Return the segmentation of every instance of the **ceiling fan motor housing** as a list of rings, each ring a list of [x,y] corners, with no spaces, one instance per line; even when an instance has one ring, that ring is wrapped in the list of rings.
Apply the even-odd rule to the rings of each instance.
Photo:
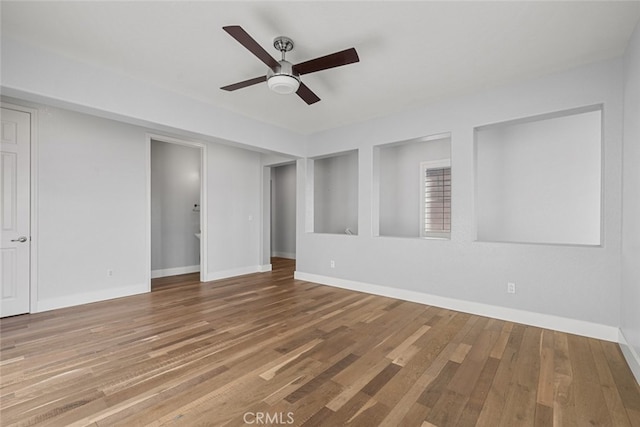
[[[300,81],[299,74],[295,72],[291,63],[285,60],[278,61],[279,65],[275,71],[268,69],[267,76],[267,82],[270,89],[275,92],[281,94],[290,94],[295,92],[299,89]]]

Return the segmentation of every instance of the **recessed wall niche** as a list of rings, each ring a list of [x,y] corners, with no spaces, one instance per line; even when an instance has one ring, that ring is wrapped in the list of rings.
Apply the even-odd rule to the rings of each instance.
[[[601,245],[602,109],[601,105],[582,108],[475,128],[476,167],[476,213],[477,239],[484,241],[584,245]]]
[[[449,238],[451,221],[451,135],[447,133],[376,147],[377,176],[379,224],[378,235],[387,236],[421,238]]]
[[[314,232],[321,233],[358,235],[358,151],[351,151],[326,157],[313,159],[313,170]]]

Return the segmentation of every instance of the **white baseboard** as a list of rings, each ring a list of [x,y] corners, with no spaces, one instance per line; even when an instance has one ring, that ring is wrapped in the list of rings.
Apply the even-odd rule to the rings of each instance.
[[[178,267],[165,269],[151,270],[151,277],[152,279],[156,278],[165,277],[198,272],[200,271],[200,265],[191,265],[193,266]]]
[[[262,265],[258,266],[259,270],[259,272],[268,272],[272,271],[272,264],[264,264],[266,265]]]
[[[289,259],[296,259],[296,255],[295,253],[283,252],[273,251],[272,253],[272,257],[277,257]]]
[[[146,293],[150,291],[148,284],[139,284],[129,286],[84,293],[41,300],[36,302],[36,312],[42,312],[62,308],[103,301],[117,298],[130,296],[138,294]]]
[[[579,320],[503,307],[433,295],[414,291],[383,286],[296,271],[294,275],[295,279],[317,283],[351,290],[425,304],[467,313],[489,317],[553,330],[614,342],[619,342],[619,329],[615,327]]]
[[[640,356],[633,346],[629,344],[622,330],[619,330],[619,341],[622,352],[636,380],[639,385],[640,383]]]
[[[233,277],[256,273],[262,272],[266,272],[271,271],[271,264],[264,265],[259,265],[249,266],[226,270],[214,272],[210,272],[205,279],[205,281],[210,281],[223,279]]]

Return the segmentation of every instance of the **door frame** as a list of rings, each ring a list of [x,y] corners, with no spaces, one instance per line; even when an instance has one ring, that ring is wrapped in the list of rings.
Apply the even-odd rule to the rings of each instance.
[[[30,114],[30,183],[29,187],[30,195],[29,199],[30,205],[29,233],[30,237],[29,260],[29,313],[36,313],[38,300],[38,271],[37,267],[38,243],[38,210],[37,206],[38,182],[38,109],[15,104],[9,102],[1,101],[0,107]]]
[[[148,287],[148,291],[151,291],[151,142],[152,140],[200,149],[201,162],[200,181],[200,228],[201,232],[200,243],[200,281],[205,282],[208,275],[207,268],[207,247],[208,236],[207,229],[207,162],[207,144],[202,142],[176,138],[158,134],[146,133],[146,140],[145,144],[146,154],[146,195],[147,200],[146,235],[146,280]]]

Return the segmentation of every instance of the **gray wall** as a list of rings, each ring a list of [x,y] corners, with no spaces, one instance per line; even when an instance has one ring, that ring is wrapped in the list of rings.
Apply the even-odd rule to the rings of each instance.
[[[314,232],[321,233],[344,234],[348,227],[354,234],[358,234],[358,154],[356,150],[351,152],[320,159],[314,160]]]
[[[201,152],[199,148],[152,140],[151,145],[151,261],[152,277],[160,277],[200,270],[200,241],[194,234],[200,232],[200,211],[194,212],[194,204],[200,205]]]
[[[261,153],[220,144],[207,144],[207,191],[208,271],[208,280],[261,271],[260,259],[262,223],[261,219],[262,175]]]
[[[37,196],[34,207],[37,211],[37,265],[36,310],[41,311],[119,297],[148,291],[151,266],[149,262],[150,249],[147,245],[149,227],[148,170],[147,134],[148,129],[90,115],[16,99],[2,98],[8,102],[38,109],[38,135],[36,155]],[[261,154],[252,151],[227,146],[215,141],[202,141],[206,145],[208,169],[207,184],[208,215],[207,280],[259,271],[264,267],[260,264]]]
[[[640,203],[640,119],[640,52],[640,24],[636,29],[630,43],[626,57],[625,66],[624,109],[625,107],[623,161],[623,210],[622,251],[622,319],[621,323],[623,333],[631,348],[635,349],[635,364],[631,355],[627,357],[633,369],[637,379],[640,383]]]
[[[421,221],[420,209],[421,193],[421,178],[420,163],[424,161],[430,161],[450,159],[450,138],[429,141],[419,141],[380,148],[379,162],[380,200],[380,223],[379,234],[385,236],[414,237],[420,237]]]
[[[417,292],[457,301],[515,310],[616,327],[620,324],[621,237],[622,95],[623,62],[618,59],[598,63],[561,73],[489,90],[472,95],[451,99],[416,110],[314,134],[309,137],[309,157],[318,157],[353,149],[358,149],[359,214],[358,221],[360,233],[356,238],[305,232],[306,226],[299,227],[297,272],[316,278],[327,277],[342,283],[363,283],[403,291]],[[597,104],[604,104],[603,139],[603,247],[477,242],[474,224],[475,216],[474,129],[480,126]],[[451,132],[452,192],[452,223],[451,240],[418,239],[401,239],[374,235],[376,172],[373,168],[374,147],[383,144]],[[507,282],[516,282],[516,295],[506,293]],[[299,182],[298,198],[304,198],[306,186]],[[299,204],[299,218],[305,216],[305,206]],[[562,327],[562,322],[555,320],[555,327]],[[335,260],[335,268],[331,268],[330,260]],[[498,315],[497,309],[486,315]]]
[[[291,164],[271,168],[271,250],[272,256],[295,259],[296,255],[296,164]]]
[[[38,108],[37,171],[37,216],[38,260],[37,307],[41,310],[82,303],[130,293],[144,292],[148,275],[146,259],[146,157],[144,129],[110,120],[41,105],[33,105]],[[108,276],[107,270],[112,270],[112,276]]]

